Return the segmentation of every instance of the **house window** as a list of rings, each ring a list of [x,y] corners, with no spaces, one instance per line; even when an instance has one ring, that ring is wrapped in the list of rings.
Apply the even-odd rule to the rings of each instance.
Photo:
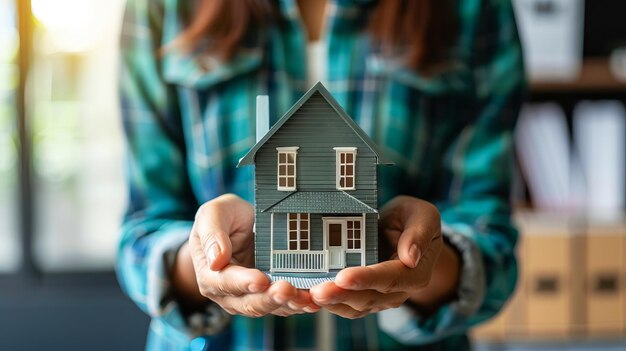
[[[278,161],[277,184],[277,189],[281,191],[296,191],[296,160],[298,147],[277,147],[278,155]]]
[[[361,249],[362,228],[360,220],[351,220],[347,222],[347,249]]]
[[[310,227],[309,214],[307,213],[288,213],[288,244],[289,250],[310,250],[309,239]]]
[[[351,147],[336,147],[336,161],[337,165],[336,178],[336,186],[338,190],[355,190],[355,175],[356,153],[357,148]]]

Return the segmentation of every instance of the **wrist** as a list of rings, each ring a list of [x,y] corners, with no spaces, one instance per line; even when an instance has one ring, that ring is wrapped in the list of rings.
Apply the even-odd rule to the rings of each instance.
[[[407,302],[410,306],[416,308],[421,315],[429,315],[437,311],[441,306],[454,300],[457,296],[457,292],[461,274],[461,259],[459,254],[455,248],[444,242],[442,250],[433,269],[431,278],[427,286],[411,294]]]
[[[173,292],[182,305],[196,305],[205,304],[208,300],[203,296],[201,295],[198,286],[192,259],[188,242],[185,242],[180,248],[177,253],[173,268],[171,274],[171,280],[173,288]]]

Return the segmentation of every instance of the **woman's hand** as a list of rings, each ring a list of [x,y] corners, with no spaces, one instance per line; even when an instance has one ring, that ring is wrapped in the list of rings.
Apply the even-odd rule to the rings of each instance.
[[[441,234],[441,226],[439,212],[432,204],[407,196],[400,196],[393,199],[381,209],[381,215],[379,224],[381,237],[387,240],[389,255],[385,256],[383,246],[379,245],[381,257],[389,257],[388,261],[368,266],[347,268],[338,273],[335,282],[324,283],[314,287],[310,290],[314,303],[344,318],[359,318],[371,313],[397,307],[409,299],[419,306],[432,302],[443,301],[454,294],[459,275],[460,265],[458,257],[451,249],[446,247],[440,261],[439,257],[444,246]],[[436,278],[431,285],[431,276],[441,274],[450,278]]]
[[[202,205],[197,213],[189,240],[189,254],[192,260],[198,293],[218,304],[229,313],[255,317],[271,314],[285,316],[307,312],[314,312],[320,309],[312,301],[308,291],[298,290],[288,283],[283,281],[271,285],[267,276],[257,269],[249,268],[254,266],[254,238],[253,233],[254,213],[252,205],[234,195],[228,193]]]

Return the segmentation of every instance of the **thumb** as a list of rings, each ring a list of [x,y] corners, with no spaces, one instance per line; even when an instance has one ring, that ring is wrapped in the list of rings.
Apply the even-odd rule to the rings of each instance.
[[[202,240],[203,244],[202,247],[207,259],[207,263],[209,268],[214,271],[218,271],[224,268],[230,262],[232,253],[232,246],[228,234],[220,230],[211,230],[205,234],[206,239]]]
[[[423,255],[428,249],[430,245],[430,238],[432,235],[413,227],[409,227],[403,231],[399,239],[397,249],[398,257],[404,265],[410,268],[415,268],[418,264]]]
[[[398,240],[397,252],[399,258],[404,265],[410,268],[415,268],[431,247],[431,243],[435,240],[441,239],[441,222],[439,213],[437,209],[434,205],[418,199],[405,200],[405,206],[402,207],[401,214],[403,226],[403,230]]]
[[[218,271],[222,269],[230,262],[232,253],[232,246],[229,234],[229,229],[224,221],[220,221],[219,209],[212,205],[204,204],[198,211],[193,227],[196,234],[199,237],[202,250],[205,255],[209,269],[214,271]]]

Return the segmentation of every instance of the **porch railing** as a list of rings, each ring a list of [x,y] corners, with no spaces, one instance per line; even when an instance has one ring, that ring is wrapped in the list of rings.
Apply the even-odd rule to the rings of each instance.
[[[327,252],[326,250],[318,251],[301,251],[279,250],[274,250],[272,257],[272,265],[271,270],[275,272],[328,272]]]

